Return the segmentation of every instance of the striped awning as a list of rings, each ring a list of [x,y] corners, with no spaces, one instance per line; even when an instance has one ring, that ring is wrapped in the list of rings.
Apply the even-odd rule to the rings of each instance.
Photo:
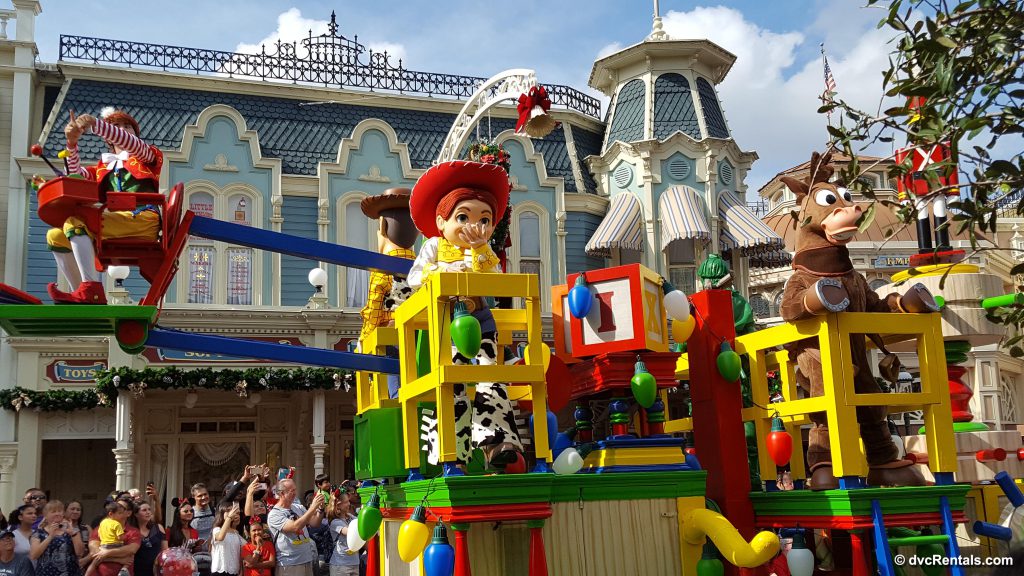
[[[720,241],[722,250],[739,249],[746,253],[754,253],[775,250],[784,246],[782,238],[750,211],[742,201],[731,191],[720,191],[719,196]]]
[[[643,251],[643,209],[640,201],[633,193],[623,192],[611,198],[608,211],[603,220],[585,247],[586,252],[593,256],[609,256],[613,248],[625,249],[639,251]]]
[[[689,186],[677,185],[669,188],[662,193],[659,202],[659,219],[661,226],[661,242],[662,250],[666,250],[672,241],[684,239],[697,239],[706,240],[710,239],[710,229],[704,209],[704,204],[701,194]]]

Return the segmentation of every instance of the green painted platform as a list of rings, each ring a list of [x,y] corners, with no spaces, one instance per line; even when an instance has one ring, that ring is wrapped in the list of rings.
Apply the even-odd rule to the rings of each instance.
[[[911,514],[934,513],[939,510],[941,496],[947,496],[952,510],[962,510],[966,502],[966,494],[972,488],[967,483],[943,486],[903,487],[818,491],[802,490],[750,493],[756,516],[870,516],[872,512],[872,500],[878,500],[885,514]]]
[[[156,306],[121,305],[18,305],[0,305],[0,327],[10,336],[25,336],[34,337],[114,335],[117,322],[128,320],[145,322],[148,327],[155,321],[158,310]]]
[[[483,476],[461,476],[409,482],[383,487],[381,491],[382,508],[404,508],[418,505],[425,497],[428,505],[437,507],[514,504],[545,502],[565,502],[675,498],[696,496],[705,497],[707,472],[702,471],[660,472],[558,475],[552,474],[518,474]],[[365,500],[373,493],[374,487],[360,490]]]

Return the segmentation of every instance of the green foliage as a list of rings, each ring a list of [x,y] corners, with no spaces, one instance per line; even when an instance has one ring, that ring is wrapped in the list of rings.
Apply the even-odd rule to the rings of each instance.
[[[995,246],[984,241],[994,241],[999,216],[1024,215],[1024,47],[1024,8],[1019,0],[978,0],[953,3],[936,0],[868,0],[868,8],[884,8],[884,16],[877,26],[895,32],[888,67],[882,74],[884,96],[899,103],[878,115],[858,110],[841,100],[826,103],[819,112],[840,111],[840,125],[828,127],[835,146],[853,159],[842,171],[840,178],[873,199],[869,181],[859,178],[866,169],[857,161],[857,154],[875,142],[892,142],[929,151],[937,144],[948,145],[952,159],[931,164],[922,171],[931,196],[958,192],[955,185],[943,185],[939,179],[959,169],[960,200],[952,203],[951,232],[968,236],[974,251],[1011,250],[1011,246]],[[1024,323],[1020,310],[1004,310],[994,315],[1000,322],[1019,327]],[[889,203],[903,222],[911,225],[915,216],[912,206]],[[912,170],[910,159],[890,167],[890,181],[906,175]]]
[[[127,391],[140,398],[148,390],[210,390],[233,391],[243,398],[253,393],[268,391],[338,390],[347,386],[352,376],[349,371],[326,368],[307,368],[285,369],[278,368],[220,369],[203,368],[191,370],[169,367],[139,370],[116,368],[99,372],[95,388],[83,390],[52,389],[43,391],[34,391],[18,387],[0,390],[0,407],[10,410],[30,409],[39,412],[87,410],[103,406],[111,406],[120,392]]]

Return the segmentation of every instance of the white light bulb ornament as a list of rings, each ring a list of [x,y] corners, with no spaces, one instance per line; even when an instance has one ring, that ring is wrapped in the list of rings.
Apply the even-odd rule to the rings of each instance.
[[[585,458],[594,448],[594,444],[585,444],[578,447],[568,447],[562,451],[552,464],[552,468],[555,474],[560,475],[571,475],[580,471],[584,466]]]
[[[815,564],[815,558],[813,552],[807,548],[805,544],[803,531],[798,529],[794,535],[792,547],[786,556],[789,569],[792,576],[813,576]]]
[[[669,316],[675,320],[682,322],[686,321],[690,316],[690,303],[685,293],[675,288],[672,284],[667,281],[663,281],[662,286],[664,294],[663,304]]]

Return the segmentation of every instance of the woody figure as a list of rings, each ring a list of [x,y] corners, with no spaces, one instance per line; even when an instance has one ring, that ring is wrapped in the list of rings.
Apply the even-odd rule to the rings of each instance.
[[[98,182],[102,192],[158,192],[163,157],[159,149],[140,140],[140,126],[129,113],[105,107],[100,118],[85,114],[72,118],[64,129],[69,155],[67,159],[69,176],[76,174]],[[85,304],[106,304],[106,298],[96,265],[95,249],[92,239],[93,231],[87,229],[83,220],[73,216],[67,219],[62,228],[52,228],[47,233],[47,244],[54,256],[58,267],[73,289],[70,293],[59,290],[55,282],[48,284],[47,290],[54,303]],[[106,239],[125,238],[156,239],[160,228],[160,217],[156,206],[142,206],[134,211],[104,211],[102,215],[102,236]],[[89,132],[104,139],[109,149],[95,167],[81,167],[77,143],[80,137]]]
[[[495,226],[508,208],[510,185],[507,173],[498,165],[464,161],[450,161],[433,166],[416,183],[410,199],[410,209],[413,221],[426,238],[410,271],[409,284],[415,291],[434,272],[501,273],[500,260],[489,245]],[[480,448],[490,466],[499,469],[518,460],[522,446],[505,383],[480,382],[476,385],[472,411],[463,385],[456,384],[454,406],[457,459],[467,463],[473,447]],[[481,326],[482,344],[476,359],[481,366],[497,364],[496,325],[490,310],[483,298],[470,298],[463,301]],[[427,430],[428,460],[436,464],[439,459],[436,419],[425,418]],[[453,364],[470,364],[473,360],[460,354],[453,345]],[[445,466],[446,475],[462,474],[455,466]]]
[[[409,209],[410,188],[392,188],[379,195],[365,198],[360,203],[361,211],[369,218],[378,220],[377,247],[380,254],[413,260],[416,256],[412,249],[419,233],[412,220]],[[363,321],[360,342],[376,327],[393,325],[393,311],[411,295],[412,291],[405,277],[375,270],[370,276],[367,301],[360,314]],[[397,398],[400,379],[397,375],[388,375],[389,398]],[[387,353],[388,357],[398,357],[397,347],[388,347]]]

